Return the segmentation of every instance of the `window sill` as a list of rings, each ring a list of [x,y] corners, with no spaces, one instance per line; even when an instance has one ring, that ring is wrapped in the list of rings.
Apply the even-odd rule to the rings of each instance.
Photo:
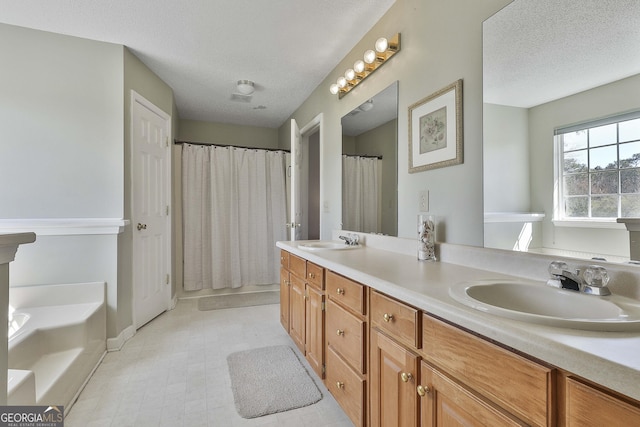
[[[559,227],[587,228],[604,229],[614,229],[625,230],[626,228],[624,224],[617,223],[615,219],[611,220],[577,220],[552,220],[554,226]]]

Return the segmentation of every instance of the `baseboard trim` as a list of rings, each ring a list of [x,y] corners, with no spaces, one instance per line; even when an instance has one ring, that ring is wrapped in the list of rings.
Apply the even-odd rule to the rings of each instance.
[[[125,343],[135,335],[136,331],[133,325],[126,328],[116,337],[107,339],[107,352],[119,351]]]

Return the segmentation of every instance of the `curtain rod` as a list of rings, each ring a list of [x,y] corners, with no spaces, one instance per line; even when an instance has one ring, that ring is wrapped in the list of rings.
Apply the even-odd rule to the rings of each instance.
[[[350,157],[354,157],[371,158],[375,158],[380,160],[384,159],[382,155],[365,155],[353,154],[355,155],[344,154],[344,156]]]
[[[179,145],[186,144],[206,146],[226,147],[237,148],[241,149],[273,151],[277,151],[290,152],[290,150],[277,148],[266,148],[256,147],[242,146],[226,144],[208,143],[202,142],[198,142],[184,141],[174,140],[174,144]]]

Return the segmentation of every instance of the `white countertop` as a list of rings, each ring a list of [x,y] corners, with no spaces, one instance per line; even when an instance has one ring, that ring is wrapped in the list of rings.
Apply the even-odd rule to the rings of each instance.
[[[405,302],[410,305],[430,313],[555,366],[597,383],[640,401],[640,333],[614,332],[596,332],[553,327],[527,323],[495,316],[478,311],[459,303],[449,296],[448,286],[465,281],[493,279],[528,281],[518,277],[451,263],[418,261],[415,256],[365,246],[352,250],[322,251],[310,252],[298,248],[299,242],[277,242],[278,247]]]

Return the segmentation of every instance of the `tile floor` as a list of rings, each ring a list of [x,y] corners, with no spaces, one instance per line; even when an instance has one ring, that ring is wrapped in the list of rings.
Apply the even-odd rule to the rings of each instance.
[[[65,427],[112,426],[116,427],[199,426],[231,427],[235,426],[324,427],[353,426],[350,421],[316,375],[311,373],[323,395],[323,399],[317,403],[307,407],[253,419],[242,419],[235,410],[226,361],[226,356],[232,352],[265,346],[285,344],[296,347],[279,323],[279,305],[270,305],[198,312],[195,300],[180,300],[174,310],[165,313],[146,325],[118,351],[108,353],[65,418]],[[308,371],[313,372],[304,361]]]

